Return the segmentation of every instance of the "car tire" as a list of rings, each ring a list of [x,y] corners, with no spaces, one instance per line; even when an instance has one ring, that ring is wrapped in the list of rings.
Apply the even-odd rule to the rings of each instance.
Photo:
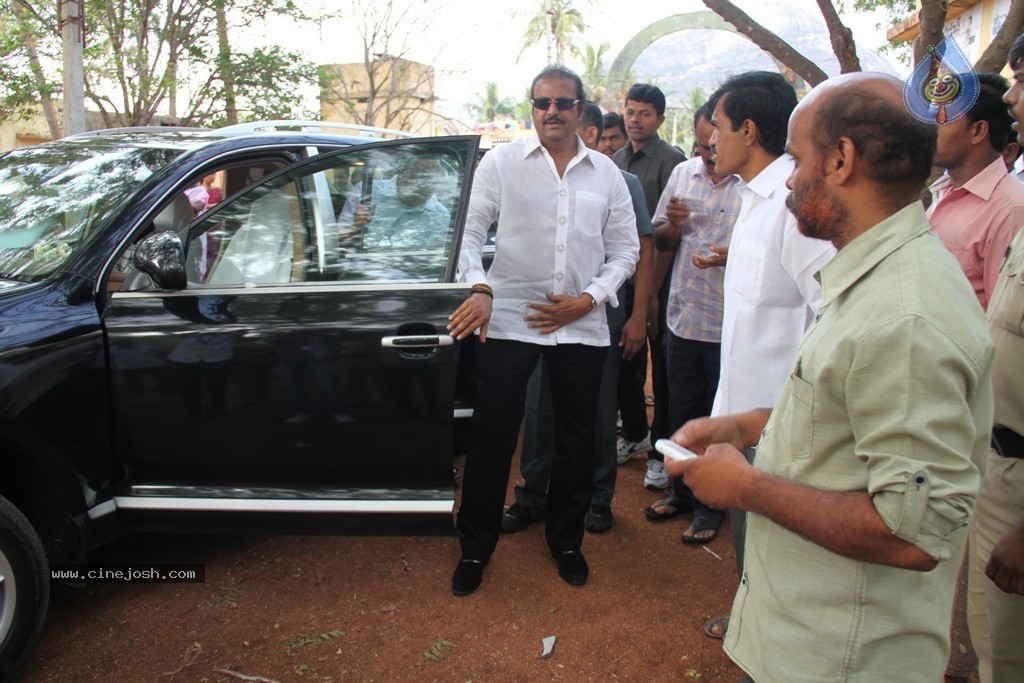
[[[0,682],[11,679],[17,666],[35,642],[41,630],[49,599],[50,581],[47,558],[38,536],[29,522],[6,498],[0,496]]]

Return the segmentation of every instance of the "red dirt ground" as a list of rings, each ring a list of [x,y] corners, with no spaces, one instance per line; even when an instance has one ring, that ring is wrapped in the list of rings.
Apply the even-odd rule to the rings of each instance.
[[[205,584],[105,584],[76,588],[55,583],[46,627],[20,676],[21,681],[507,681],[738,681],[743,674],[702,630],[706,618],[728,611],[737,578],[728,524],[709,547],[684,546],[679,539],[690,515],[659,523],[647,522],[641,511],[659,497],[641,487],[645,461],[641,456],[620,468],[613,531],[586,537],[583,548],[591,568],[589,584],[579,589],[560,580],[538,525],[502,539],[476,594],[458,599],[450,593],[450,575],[459,554],[453,537],[322,537],[135,536],[100,550],[93,562],[198,562],[206,565]],[[553,656],[541,659],[542,637],[557,636]]]

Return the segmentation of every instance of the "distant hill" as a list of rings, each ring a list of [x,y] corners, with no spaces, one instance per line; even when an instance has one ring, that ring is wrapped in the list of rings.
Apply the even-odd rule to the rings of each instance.
[[[656,83],[665,92],[669,107],[682,106],[692,88],[701,87],[709,95],[730,75],[752,70],[778,70],[770,56],[748,40],[734,33],[708,29],[699,29],[679,32],[661,39],[642,52],[632,66],[632,71],[638,80]],[[775,2],[767,2],[748,12],[754,19],[779,35],[797,50],[820,66],[830,76],[839,75],[839,64],[832,50],[827,29],[821,16],[789,5]],[[879,71],[896,75],[896,71],[889,62],[869,49],[867,45],[858,42],[858,55],[864,70]]]

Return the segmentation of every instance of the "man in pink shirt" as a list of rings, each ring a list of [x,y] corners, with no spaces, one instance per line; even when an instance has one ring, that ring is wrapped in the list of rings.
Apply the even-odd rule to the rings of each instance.
[[[948,171],[930,187],[933,199],[928,215],[933,230],[959,262],[983,309],[987,307],[1009,244],[1024,223],[1024,184],[1008,172],[1004,152],[1012,136],[1012,119],[1001,96],[1009,88],[1006,79],[995,73],[979,73],[980,95],[970,111],[959,119],[940,126],[934,165]],[[977,670],[977,661],[966,628],[966,564],[961,568],[953,612],[953,625],[950,633],[953,646],[946,673],[946,681],[968,681]]]
[[[976,104],[962,117],[939,127],[935,165],[948,171],[930,187],[933,201],[927,213],[933,230],[957,259],[974,289],[982,308],[986,308],[1007,248],[1024,222],[1024,185],[1008,173],[1001,152],[1010,140],[1012,119],[1001,99],[1009,84],[1003,77],[993,73],[979,73],[980,91]]]

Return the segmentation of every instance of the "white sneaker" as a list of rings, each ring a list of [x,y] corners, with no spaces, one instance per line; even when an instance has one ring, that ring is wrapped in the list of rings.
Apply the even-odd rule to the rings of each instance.
[[[671,484],[670,479],[665,470],[664,462],[655,460],[649,460],[647,464],[647,470],[644,479],[644,487],[650,490],[662,490],[667,488]]]
[[[617,464],[622,465],[632,458],[633,455],[650,451],[653,448],[650,440],[650,432],[640,441],[636,442],[629,441],[620,436],[617,441]]]

